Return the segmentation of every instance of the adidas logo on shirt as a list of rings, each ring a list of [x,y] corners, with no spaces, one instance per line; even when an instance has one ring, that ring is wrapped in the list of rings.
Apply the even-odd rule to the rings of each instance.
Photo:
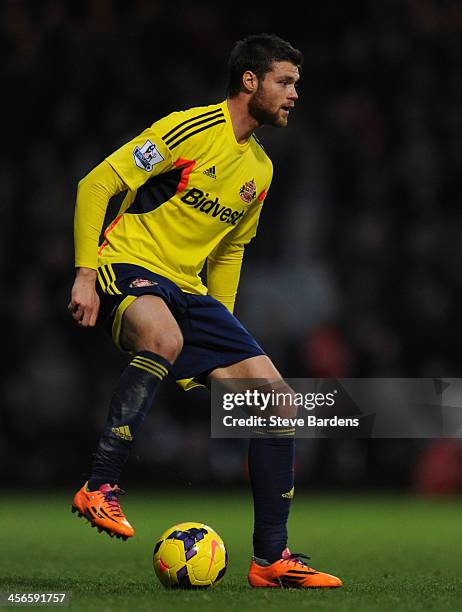
[[[215,166],[212,166],[204,171],[203,174],[204,174],[214,179],[218,178],[217,177],[216,174],[216,170]]]

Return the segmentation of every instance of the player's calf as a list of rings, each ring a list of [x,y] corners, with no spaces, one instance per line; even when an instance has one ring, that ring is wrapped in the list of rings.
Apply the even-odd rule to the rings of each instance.
[[[118,483],[124,466],[127,460],[139,429],[152,405],[157,389],[168,374],[171,366],[168,361],[160,356],[148,351],[141,351],[134,355],[121,375],[111,400],[108,418],[99,442],[93,463],[89,482],[91,490],[97,490],[101,485],[109,482],[114,484]]]

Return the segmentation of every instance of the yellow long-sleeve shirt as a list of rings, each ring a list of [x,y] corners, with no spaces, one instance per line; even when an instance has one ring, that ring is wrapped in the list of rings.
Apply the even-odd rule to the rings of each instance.
[[[260,212],[272,178],[272,163],[253,135],[244,145],[236,142],[226,101],[219,104],[173,113],[160,120],[108,157],[79,183],[75,219],[75,266],[94,268],[107,263],[134,263],[169,278],[186,292],[202,295],[208,293],[223,303],[232,311],[238,286],[244,247],[255,236]],[[104,241],[98,243],[109,199],[125,189],[126,194],[119,212],[104,232]],[[207,288],[203,284],[199,275],[207,260]]]

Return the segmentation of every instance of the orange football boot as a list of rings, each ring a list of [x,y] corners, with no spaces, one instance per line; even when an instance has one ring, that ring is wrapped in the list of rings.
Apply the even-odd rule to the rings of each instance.
[[[306,588],[323,588],[327,587],[331,588],[343,586],[343,582],[338,578],[332,575],[317,571],[309,567],[302,559],[310,559],[305,554],[291,553],[287,547],[282,553],[281,559],[271,564],[265,565],[260,565],[252,559],[248,575],[248,581],[252,587]]]
[[[134,535],[134,530],[126,518],[121,508],[118,500],[118,496],[124,493],[117,485],[113,486],[106,484],[101,485],[98,490],[90,491],[86,482],[83,486],[75,495],[73,501],[71,509],[73,513],[77,512],[79,517],[84,517],[89,521],[92,527],[96,527],[101,534],[102,530],[112,536],[125,540]]]

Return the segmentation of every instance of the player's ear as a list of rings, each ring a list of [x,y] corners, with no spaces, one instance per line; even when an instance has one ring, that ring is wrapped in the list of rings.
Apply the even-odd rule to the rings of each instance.
[[[246,93],[253,93],[257,90],[258,86],[258,78],[256,74],[249,70],[248,70],[243,73],[242,78],[242,84],[243,88]]]

